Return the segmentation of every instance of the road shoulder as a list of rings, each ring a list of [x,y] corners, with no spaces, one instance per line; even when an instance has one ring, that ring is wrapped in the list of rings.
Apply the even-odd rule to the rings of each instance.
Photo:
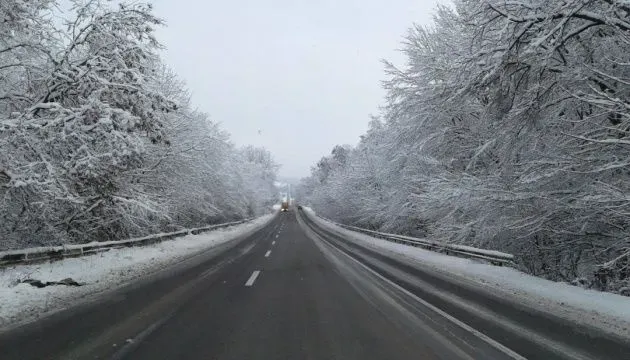
[[[98,254],[75,258],[70,258],[50,263],[12,266],[0,269],[0,332],[5,332],[22,325],[47,317],[64,310],[77,306],[95,302],[124,287],[135,286],[189,267],[216,252],[220,252],[226,244],[234,240],[245,238],[266,226],[274,219],[274,215],[270,214],[242,224],[198,235],[190,235],[149,246],[133,248],[114,249]],[[28,284],[18,282],[28,278],[36,279],[45,282],[71,278],[83,286],[72,286],[58,285],[38,288]]]

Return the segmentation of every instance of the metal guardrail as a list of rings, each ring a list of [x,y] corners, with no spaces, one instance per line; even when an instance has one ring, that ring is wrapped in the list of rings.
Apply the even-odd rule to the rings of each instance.
[[[343,224],[337,223],[331,220],[315,215],[316,216],[333,224],[348,230],[358,232],[392,242],[417,247],[436,252],[460,257],[476,259],[486,261],[494,265],[501,266],[514,266],[514,255],[497,251],[481,249],[467,246],[449,244],[445,244],[433,241],[395,234],[379,232]]]
[[[246,218],[245,220],[213,225],[167,233],[154,234],[143,237],[117,241],[98,242],[94,242],[83,244],[30,248],[25,249],[4,251],[0,252],[0,267],[18,264],[28,264],[49,261],[55,261],[68,258],[84,256],[119,248],[144,246],[161,242],[167,240],[192,234],[194,235],[213,230],[230,226],[241,224],[251,220]]]

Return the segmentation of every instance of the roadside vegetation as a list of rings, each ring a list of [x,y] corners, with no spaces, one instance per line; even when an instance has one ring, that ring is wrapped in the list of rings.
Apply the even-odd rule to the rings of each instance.
[[[154,29],[164,24],[154,16],[149,5],[135,3],[115,5],[105,0],[73,0],[71,9],[60,11],[60,2],[53,0],[5,0],[0,6],[0,250],[34,246],[120,239],[251,217],[266,213],[277,197],[274,183],[278,166],[265,149],[252,147],[238,148],[231,143],[227,134],[205,114],[196,110],[182,81],[159,60],[160,45],[154,36]]]
[[[629,293],[630,258],[630,96],[630,7],[626,1],[558,0],[455,0],[453,6],[437,8],[433,28],[412,27],[403,41],[407,62],[401,69],[386,63],[386,103],[356,146],[338,145],[312,168],[312,175],[302,181],[299,196],[321,215],[346,224],[515,253],[522,268],[532,274],[594,288]]]

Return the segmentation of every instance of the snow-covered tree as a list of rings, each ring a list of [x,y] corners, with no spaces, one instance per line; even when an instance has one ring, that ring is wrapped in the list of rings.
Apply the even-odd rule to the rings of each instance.
[[[45,219],[48,227],[62,228],[73,236],[84,237],[86,233],[103,235],[117,231],[117,221],[128,206],[138,205],[131,188],[123,188],[125,173],[139,166],[144,152],[142,138],[147,137],[156,142],[162,139],[160,119],[164,113],[173,109],[174,105],[147,87],[156,56],[154,52],[157,46],[150,27],[161,22],[151,15],[147,6],[139,5],[109,9],[94,0],[85,4],[76,3],[76,17],[69,24],[69,39],[59,41],[59,51],[52,55],[50,71],[43,80],[41,93],[21,112],[14,112],[4,122],[3,138],[7,140],[7,155],[2,162],[11,172],[8,192],[14,193],[13,200],[20,202],[24,210],[16,220],[20,226],[30,227],[36,235],[40,227],[33,228],[31,223]]]
[[[185,85],[161,64],[157,54],[160,46],[154,36],[154,28],[163,22],[151,13],[151,6],[137,3],[113,5],[105,0],[73,0],[70,14],[62,30],[51,19],[59,4],[53,0],[22,1],[8,0],[0,5],[0,173],[0,248],[85,241],[118,239],[172,228],[206,225],[210,223],[260,214],[266,200],[259,192],[239,192],[235,186],[248,186],[258,190],[257,186],[272,184],[277,167],[252,161],[230,143],[228,135],[205,115],[192,109]]]
[[[630,70],[629,57],[630,9],[624,2],[579,0],[566,1],[531,0],[508,2],[501,0],[457,0],[452,8],[439,7],[433,28],[413,27],[404,41],[408,64],[399,70],[387,63],[387,79],[384,83],[388,93],[378,137],[367,134],[352,152],[351,160],[342,171],[327,171],[323,182],[319,165],[304,183],[309,185],[307,198],[317,211],[341,221],[392,231],[430,236],[437,240],[481,246],[516,253],[520,264],[532,273],[566,281],[585,276],[591,278],[594,286],[614,290],[627,285],[629,274],[629,176],[630,142],[626,139],[630,128]],[[325,210],[334,199],[340,200],[339,206]]]

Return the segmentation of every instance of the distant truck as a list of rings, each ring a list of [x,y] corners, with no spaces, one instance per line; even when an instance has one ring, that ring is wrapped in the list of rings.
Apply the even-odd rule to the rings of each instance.
[[[284,212],[289,210],[289,202],[287,201],[283,201],[281,204],[281,211]]]

